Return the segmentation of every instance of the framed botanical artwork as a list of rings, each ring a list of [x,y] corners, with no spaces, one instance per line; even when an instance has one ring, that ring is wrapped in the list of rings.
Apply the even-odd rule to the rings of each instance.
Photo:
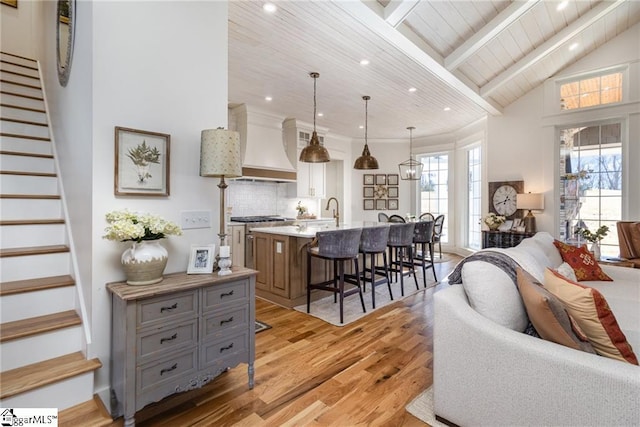
[[[170,135],[166,134],[119,127],[115,127],[115,158],[114,191],[115,195],[128,195],[166,197],[170,195]]]
[[[385,199],[376,199],[375,202],[375,209],[378,210],[386,210],[387,208],[387,200]]]
[[[366,210],[374,210],[374,200],[372,199],[364,199],[363,202],[363,209]]]
[[[388,204],[387,206],[388,210],[398,210],[399,208],[399,206],[398,199],[390,199],[388,200]]]
[[[399,187],[398,187],[391,186],[387,188],[387,194],[388,198],[398,198],[399,196]]]
[[[387,176],[384,174],[376,174],[375,177],[375,184],[378,185],[386,185],[387,182],[386,181]]]
[[[363,197],[366,198],[373,198],[374,196],[374,187],[372,186],[367,186],[363,187]]]
[[[208,274],[212,273],[215,256],[215,244],[209,245],[192,245],[191,248],[189,260],[189,264],[187,270],[187,274]]]
[[[363,177],[363,184],[366,185],[373,185],[375,184],[374,179],[374,175],[372,174],[364,174]]]
[[[388,174],[387,177],[387,185],[393,186],[393,185],[397,186],[399,181],[399,177],[398,174]]]

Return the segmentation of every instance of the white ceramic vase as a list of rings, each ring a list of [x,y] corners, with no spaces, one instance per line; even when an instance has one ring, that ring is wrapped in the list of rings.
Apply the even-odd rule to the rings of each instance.
[[[590,250],[592,253],[595,259],[595,260],[599,261],[601,256],[600,250],[600,246],[598,242],[593,242]]]
[[[139,243],[135,242],[122,254],[121,260],[126,277],[127,284],[132,285],[148,285],[160,282],[163,278],[163,273],[167,263],[168,257],[168,251],[161,245],[159,240],[147,240]]]

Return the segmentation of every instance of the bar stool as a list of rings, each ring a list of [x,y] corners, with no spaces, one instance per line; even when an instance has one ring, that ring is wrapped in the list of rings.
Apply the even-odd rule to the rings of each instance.
[[[390,228],[387,224],[383,226],[367,227],[362,229],[359,251],[363,256],[363,262],[362,275],[363,287],[366,292],[366,282],[371,283],[372,293],[372,306],[375,310],[376,305],[375,300],[375,287],[386,282],[391,300],[393,299],[386,252],[388,237]],[[383,260],[383,265],[379,266],[375,265],[378,254],[382,254]],[[370,259],[370,268],[367,267],[367,254]],[[377,280],[376,276],[383,276]],[[366,276],[369,272],[369,277]]]
[[[395,214],[390,216],[389,217],[388,222],[395,223],[405,223],[406,221],[402,216]]]
[[[437,278],[433,260],[433,237],[434,221],[420,221],[415,224],[413,239],[414,246],[413,257],[414,264],[421,266],[423,275],[423,284],[426,289],[426,269],[432,269],[435,281],[437,282]],[[427,250],[428,252],[428,259],[427,256]]]
[[[419,289],[415,272],[415,268],[412,259],[413,236],[416,223],[411,222],[409,223],[394,223],[390,224],[389,235],[387,245],[390,254],[389,265],[390,272],[394,274],[395,280],[397,281],[398,274],[400,275],[401,293],[404,297],[404,276],[413,274],[414,280],[416,285],[416,289]],[[405,272],[405,267],[409,270]]]
[[[324,231],[316,233],[317,246],[309,245],[307,249],[307,313],[310,313],[311,291],[317,289],[332,292],[334,296],[334,303],[339,295],[340,323],[344,322],[343,315],[344,297],[359,293],[363,311],[366,312],[360,281],[360,275],[358,261],[358,254],[362,231],[361,227],[353,229]],[[311,261],[313,256],[333,262],[333,278],[319,283],[312,283]],[[345,262],[353,261],[355,268],[355,287],[345,291]]]

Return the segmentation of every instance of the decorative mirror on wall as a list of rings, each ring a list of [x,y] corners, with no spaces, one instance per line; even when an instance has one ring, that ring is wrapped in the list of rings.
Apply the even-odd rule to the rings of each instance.
[[[73,53],[75,25],[75,12],[76,0],[58,0],[56,17],[57,21],[57,64],[59,81],[62,86],[66,86],[69,78]]]

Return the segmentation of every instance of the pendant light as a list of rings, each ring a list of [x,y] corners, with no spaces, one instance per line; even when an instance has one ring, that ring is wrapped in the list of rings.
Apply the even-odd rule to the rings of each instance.
[[[359,158],[357,158],[354,164],[354,169],[359,169],[363,170],[372,169],[379,169],[378,162],[371,154],[369,150],[367,141],[368,121],[368,101],[370,98],[370,96],[363,96],[362,98],[365,102],[365,143],[362,154]]]
[[[406,128],[410,131],[410,158],[403,162],[398,165],[399,169],[399,173],[402,180],[420,180],[422,175],[423,169],[423,164],[417,161],[413,158],[412,147],[412,132],[416,127],[411,126]]]
[[[330,157],[327,149],[320,144],[317,134],[316,129],[316,81],[320,74],[316,72],[312,72],[308,75],[314,79],[314,91],[313,124],[313,132],[309,143],[302,151],[299,158],[300,162],[313,163],[321,163],[330,161]]]

